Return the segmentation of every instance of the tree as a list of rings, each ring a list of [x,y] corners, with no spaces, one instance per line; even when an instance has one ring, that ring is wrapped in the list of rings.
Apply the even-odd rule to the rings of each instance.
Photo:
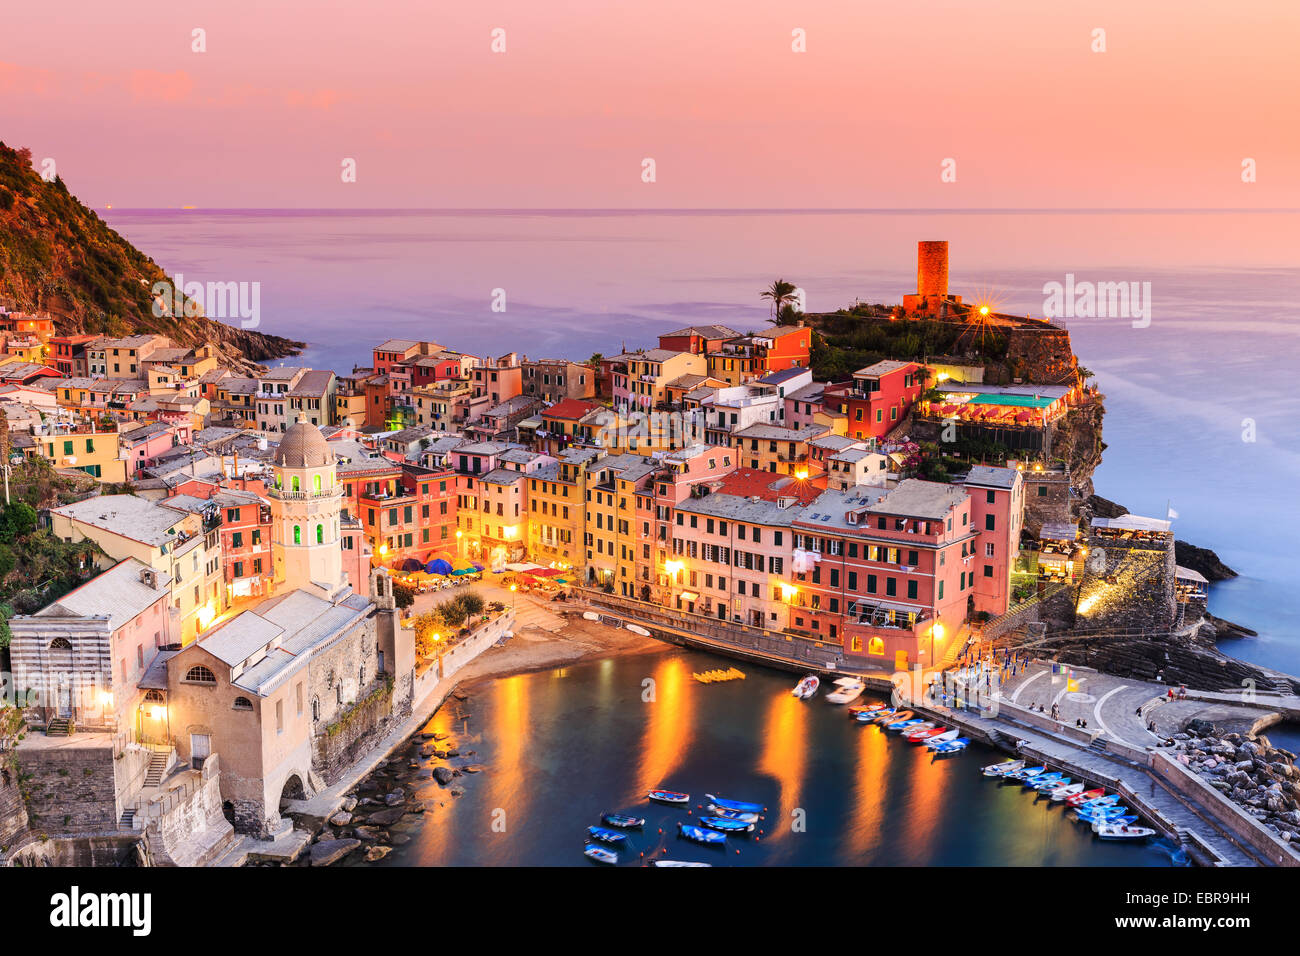
[[[760,297],[770,299],[772,320],[775,324],[780,324],[780,318],[783,308],[794,300],[797,289],[793,284],[783,279],[779,279],[774,281],[770,287],[762,292]]]
[[[599,352],[594,352],[590,358],[588,359],[586,364],[592,367],[598,367],[604,358],[603,354]]]
[[[392,581],[393,591],[396,607],[399,609],[405,609],[410,607],[414,604],[415,596],[415,590],[409,586],[399,581]]]
[[[30,534],[36,529],[37,521],[37,512],[31,505],[18,501],[11,504],[3,509],[0,513],[0,542],[9,543]]]

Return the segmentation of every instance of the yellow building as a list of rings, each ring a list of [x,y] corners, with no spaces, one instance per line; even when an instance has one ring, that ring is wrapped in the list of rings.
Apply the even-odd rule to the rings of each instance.
[[[528,516],[527,521],[528,551],[531,561],[567,570],[584,566],[585,505],[588,467],[603,454],[598,450],[574,448],[557,453],[558,463],[543,468],[528,477]]]
[[[704,377],[708,374],[708,363],[705,356],[687,352],[679,352],[663,349],[653,349],[643,353],[636,353],[628,355],[628,388],[631,405],[646,409],[653,409],[668,403],[667,389],[670,384],[684,376],[693,375]]]
[[[70,468],[82,471],[103,482],[121,483],[127,479],[127,464],[121,455],[116,423],[87,421],[68,428],[57,429],[48,434],[34,436],[34,453],[48,460],[57,468]]]

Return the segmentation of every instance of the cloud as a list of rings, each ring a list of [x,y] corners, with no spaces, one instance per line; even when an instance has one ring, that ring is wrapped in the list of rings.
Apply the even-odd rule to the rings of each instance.
[[[193,91],[194,83],[189,73],[183,70],[167,73],[144,69],[132,70],[130,77],[130,91],[134,99],[142,100],[176,102],[187,99]]]

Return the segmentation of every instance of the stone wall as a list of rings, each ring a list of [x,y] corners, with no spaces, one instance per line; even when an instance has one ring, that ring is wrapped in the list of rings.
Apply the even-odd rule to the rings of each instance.
[[[345,709],[313,736],[312,770],[329,785],[338,780],[344,771],[375,746],[394,727],[410,713],[410,698],[406,699],[405,714],[395,709],[394,686],[384,678],[351,707]]]
[[[1128,547],[1114,541],[1092,538],[1089,543],[1087,566],[1080,585],[1077,606],[1079,627],[1164,630],[1171,626],[1176,616],[1174,553],[1172,547],[1162,550]]]
[[[114,831],[118,827],[119,810],[116,797],[115,763],[111,746],[90,744],[85,746],[20,747],[18,751],[22,788],[25,793],[30,829],[49,835]]]
[[[1006,361],[1013,375],[1025,381],[1046,384],[1068,384],[1073,382],[1077,365],[1068,331],[1059,328],[1035,325],[998,330],[1007,334]]]
[[[8,753],[0,753],[0,856],[3,856],[7,848],[14,846],[22,840],[27,831],[28,819],[18,782],[18,770],[7,765]]]
[[[204,762],[202,771],[193,773],[186,786],[163,795],[142,809],[140,822],[143,826],[144,840],[152,864],[156,866],[201,866],[209,864],[228,848],[234,839],[234,829],[223,814],[220,787],[219,756],[213,753]]]
[[[1023,473],[1025,506],[1024,527],[1032,534],[1037,535],[1045,523],[1068,523],[1073,521],[1072,506],[1076,499],[1071,496],[1071,476],[1064,472],[1034,472],[1027,470]]]

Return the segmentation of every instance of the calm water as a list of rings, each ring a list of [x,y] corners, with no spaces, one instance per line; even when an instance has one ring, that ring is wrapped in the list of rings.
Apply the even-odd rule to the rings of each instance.
[[[1140,846],[1098,841],[1086,826],[1066,817],[1062,807],[1016,786],[983,778],[978,767],[1005,758],[987,747],[973,747],[963,754],[939,759],[891,733],[847,719],[845,708],[789,695],[796,676],[745,665],[746,680],[706,686],[693,680],[690,672],[730,664],[708,655],[668,648],[653,655],[614,659],[474,685],[466,702],[450,701],[426,727],[476,755],[449,763],[481,763],[486,770],[454,780],[466,793],[455,799],[422,771],[411,787],[431,808],[415,825],[395,827],[413,837],[378,865],[591,865],[581,853],[586,826],[599,823],[601,811],[623,810],[647,818],[645,831],[630,831],[631,849],[620,852],[620,865],[639,863],[639,853],[727,865],[867,865],[1168,866],[1184,857],[1163,840]],[[696,846],[675,836],[677,820],[690,820],[684,809],[649,804],[643,794],[656,786],[690,792],[694,807],[706,792],[764,804],[768,809],[760,838],[729,836],[727,850]],[[655,702],[642,702],[644,679],[654,679]],[[790,828],[798,810],[807,826],[801,833]],[[422,769],[444,762],[422,759]]]
[[[1294,214],[914,213],[784,213],[196,211],[113,211],[108,221],[169,270],[197,280],[260,281],[264,330],[311,342],[302,363],[344,371],[369,362],[370,348],[386,337],[432,338],[466,352],[581,357],[654,342],[656,333],[688,323],[724,323],[740,329],[762,327],[767,313],[757,293],[779,275],[805,288],[809,310],[832,309],[856,300],[894,302],[915,286],[915,241],[938,238],[951,240],[950,289],[969,298],[987,298],[1006,311],[1042,314],[1042,284],[1072,273],[1080,280],[1151,282],[1151,327],[1136,330],[1124,319],[1068,321],[1076,351],[1107,394],[1106,460],[1096,477],[1097,491],[1140,513],[1161,516],[1172,503],[1179,537],[1216,550],[1242,577],[1213,588],[1211,610],[1261,632],[1224,649],[1245,659],[1300,673],[1300,590],[1294,586],[1293,540],[1300,525],[1300,502],[1293,489],[1300,472],[1300,392],[1288,381],[1300,358],[1300,217]],[[506,290],[507,312],[488,311],[496,288]],[[1242,441],[1246,419],[1253,421],[1254,441]]]

